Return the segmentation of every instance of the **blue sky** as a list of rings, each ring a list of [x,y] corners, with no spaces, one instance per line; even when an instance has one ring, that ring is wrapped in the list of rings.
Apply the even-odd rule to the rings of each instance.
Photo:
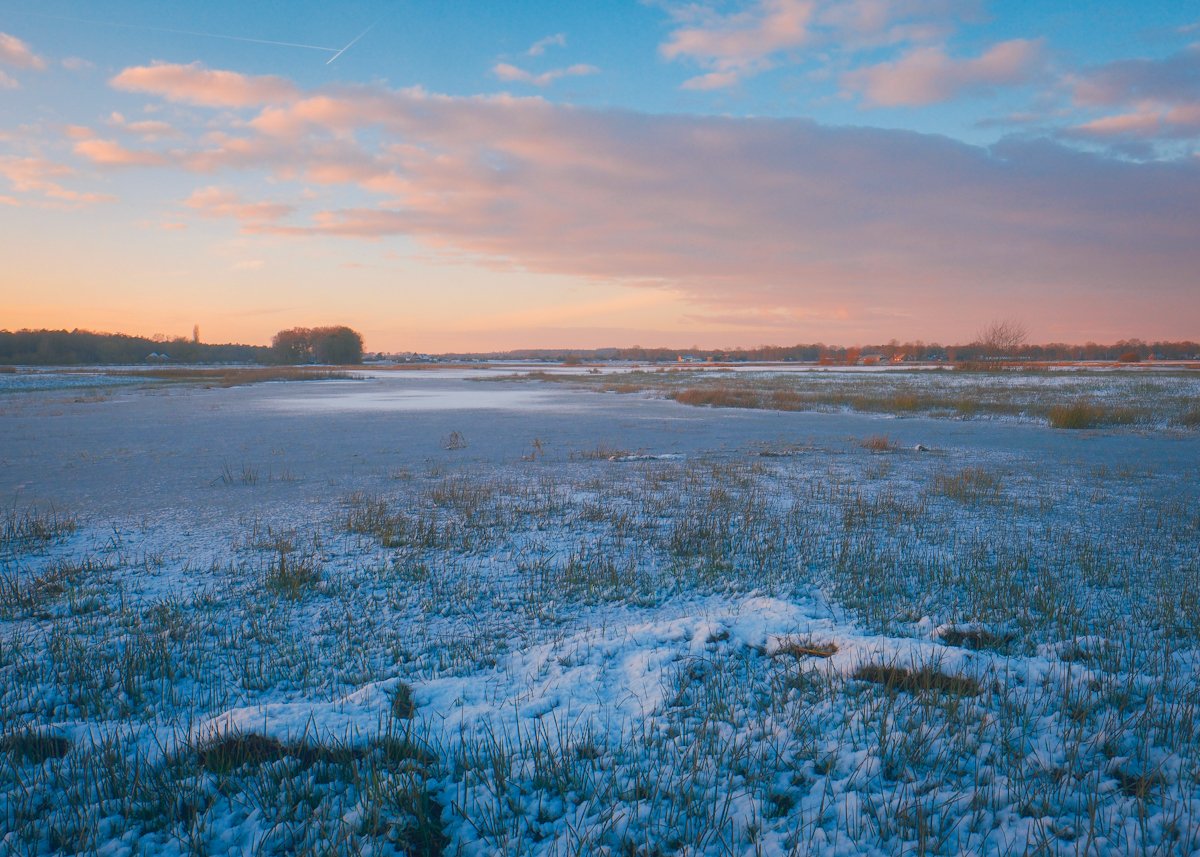
[[[737,3],[81,2],[9,0],[0,11],[0,222],[10,263],[0,277],[6,327],[63,325],[175,335],[198,323],[215,338],[261,341],[292,324],[346,322],[365,330],[370,348],[423,350],[568,345],[966,339],[991,318],[1020,314],[1039,339],[1196,336],[1200,315],[1195,285],[1200,123],[1200,6],[1176,2],[1082,4],[940,0],[753,0]]]

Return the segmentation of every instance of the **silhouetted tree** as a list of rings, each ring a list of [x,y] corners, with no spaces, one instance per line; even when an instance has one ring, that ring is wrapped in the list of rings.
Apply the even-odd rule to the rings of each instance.
[[[1026,344],[1028,337],[1028,331],[1023,323],[1014,319],[1005,319],[991,322],[980,331],[977,339],[978,343],[990,357],[1013,356]]]
[[[292,364],[309,363],[342,364],[361,364],[363,357],[363,345],[361,335],[346,326],[329,326],[314,328],[293,328],[278,332],[272,339],[272,350],[277,362]]]

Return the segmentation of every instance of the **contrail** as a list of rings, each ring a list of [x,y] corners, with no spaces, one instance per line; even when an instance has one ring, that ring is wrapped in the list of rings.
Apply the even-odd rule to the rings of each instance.
[[[326,65],[330,64],[362,38],[380,21],[376,20],[344,47],[336,52],[333,57],[326,61]]]
[[[43,15],[42,17],[89,24],[172,34],[195,36],[242,42],[313,50],[335,54],[335,58],[347,49],[350,45],[340,50],[334,47],[312,45],[308,44],[262,39],[224,34],[160,27],[149,25],[97,20],[55,15]]]

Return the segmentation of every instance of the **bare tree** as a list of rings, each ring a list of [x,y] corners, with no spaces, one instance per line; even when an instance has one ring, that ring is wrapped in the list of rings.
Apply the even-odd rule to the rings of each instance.
[[[1014,319],[1004,319],[991,321],[977,335],[977,343],[992,356],[1001,356],[1014,354],[1028,342],[1028,332],[1024,323]]]

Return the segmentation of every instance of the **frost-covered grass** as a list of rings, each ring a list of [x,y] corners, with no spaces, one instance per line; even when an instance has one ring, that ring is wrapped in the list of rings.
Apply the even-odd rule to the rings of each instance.
[[[661,854],[960,853],[1182,854],[1200,847],[1200,509],[1195,474],[1073,464],[1034,473],[999,453],[968,462],[865,435],[838,449],[783,441],[685,458],[629,453],[618,437],[549,460],[532,454],[499,466],[467,460],[468,448],[396,473],[390,484],[287,510],[266,510],[207,540],[183,524],[97,520],[13,509],[0,580],[0,848],[5,853]],[[231,472],[240,492],[262,490]]]
[[[903,416],[917,415],[963,419],[1002,418],[1038,421],[1056,428],[1098,428],[1128,425],[1194,427],[1200,425],[1200,376],[1195,371],[1131,369],[1119,371],[1072,369],[1068,371],[1007,369],[1003,371],[919,370],[876,372],[852,372],[835,370],[738,372],[733,370],[688,368],[589,375],[556,374],[537,372],[503,378],[563,383],[598,391],[624,394],[650,393],[692,406],[797,411],[845,410]]]

